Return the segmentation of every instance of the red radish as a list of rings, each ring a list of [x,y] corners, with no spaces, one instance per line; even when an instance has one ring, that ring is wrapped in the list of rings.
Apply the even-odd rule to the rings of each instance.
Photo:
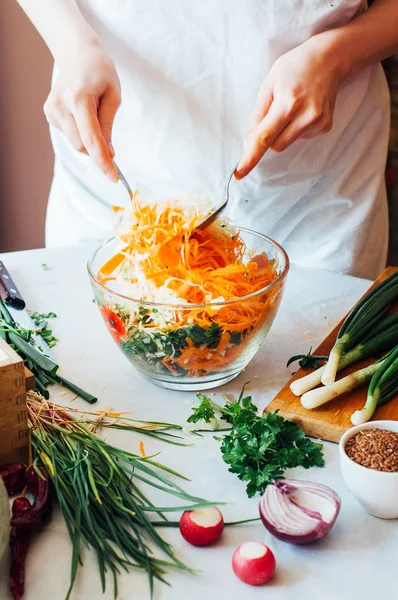
[[[275,571],[276,563],[275,558],[271,550],[265,544],[258,542],[246,542],[237,548],[232,559],[232,565],[234,573],[244,582],[251,585],[261,585],[269,581]]]
[[[224,526],[224,521],[221,513],[215,506],[206,508],[184,512],[181,517],[179,525],[180,531],[185,540],[191,544],[197,546],[206,546],[215,543],[221,537]]]

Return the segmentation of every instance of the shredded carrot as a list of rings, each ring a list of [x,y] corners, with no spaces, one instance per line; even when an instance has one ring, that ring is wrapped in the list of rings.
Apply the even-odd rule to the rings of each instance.
[[[167,329],[176,329],[196,324],[206,330],[214,323],[220,327],[221,335],[217,347],[209,348],[207,344],[197,347],[188,336],[185,346],[177,356],[172,355],[159,358],[159,362],[173,375],[179,375],[181,368],[194,376],[202,375],[209,371],[222,370],[240,355],[249,341],[248,334],[262,324],[265,318],[273,309],[276,291],[257,293],[275,280],[277,273],[264,252],[251,257],[239,232],[226,222],[216,221],[204,230],[196,227],[205,215],[196,207],[184,207],[173,201],[163,204],[141,205],[136,191],[133,195],[131,210],[126,211],[120,207],[112,207],[116,212],[122,212],[122,229],[118,235],[120,244],[119,251],[100,268],[100,275],[103,282],[110,282],[120,276],[129,283],[139,285],[142,276],[155,289],[165,290],[179,302],[205,306],[175,311],[175,321],[169,323]],[[152,324],[142,323],[142,329],[149,330]],[[143,301],[153,298],[141,297]]]
[[[99,272],[103,275],[111,275],[122,262],[124,260],[124,256],[122,254],[118,253],[110,258],[101,268]]]
[[[142,457],[146,457],[145,449],[143,441],[141,440],[139,445],[140,453]]]
[[[116,281],[117,279],[116,277],[112,276],[105,276],[101,278],[101,283],[105,284],[111,281]]]

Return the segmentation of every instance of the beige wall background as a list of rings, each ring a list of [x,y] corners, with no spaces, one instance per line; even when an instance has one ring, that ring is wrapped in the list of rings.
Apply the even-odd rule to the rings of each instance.
[[[0,251],[19,250],[44,246],[44,224],[46,207],[53,169],[53,155],[48,132],[48,127],[42,108],[49,91],[52,66],[52,57],[36,31],[15,0],[0,0]]]

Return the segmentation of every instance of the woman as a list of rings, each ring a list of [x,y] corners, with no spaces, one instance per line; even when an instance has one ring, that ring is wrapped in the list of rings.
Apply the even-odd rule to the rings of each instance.
[[[384,174],[389,126],[388,90],[379,61],[398,51],[398,0],[375,0],[369,11],[359,0],[180,0],[18,0],[52,51],[56,65],[53,87],[44,108],[51,127],[55,156],[55,171],[48,209],[46,232],[48,246],[76,243],[108,237],[115,226],[110,205],[123,200],[123,188],[112,184],[118,179],[112,161],[116,150],[117,161],[130,183],[143,191],[163,198],[204,183],[215,191],[240,157],[228,211],[235,222],[269,235],[284,245],[292,260],[303,266],[323,268],[374,279],[385,265],[388,240],[387,207]]]

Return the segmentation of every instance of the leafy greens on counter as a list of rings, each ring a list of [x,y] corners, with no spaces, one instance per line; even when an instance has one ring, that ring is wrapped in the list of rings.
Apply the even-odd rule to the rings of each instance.
[[[41,394],[45,399],[49,399],[48,385],[58,383],[79,396],[86,401],[90,403],[95,403],[98,399],[88,392],[58,374],[59,365],[41,351],[32,334],[37,333],[42,336],[50,347],[54,346],[57,340],[53,335],[52,330],[48,329],[46,319],[56,317],[55,313],[49,313],[45,314],[37,313],[31,313],[31,317],[37,328],[34,332],[20,326],[12,317],[4,303],[0,299],[0,337],[13,348],[22,359],[27,368],[31,371],[35,378],[35,390]]]
[[[221,440],[221,451],[224,462],[229,465],[229,471],[236,474],[243,481],[247,482],[246,491],[249,498],[258,493],[262,494],[268,485],[277,479],[282,479],[287,469],[301,466],[307,469],[313,466],[324,467],[324,460],[322,450],[322,444],[314,442],[308,438],[298,425],[279,416],[276,411],[260,416],[250,396],[244,396],[244,388],[237,401],[233,402],[228,400],[224,406],[217,405],[208,397],[198,393],[200,405],[193,409],[193,413],[188,419],[189,423],[209,422],[216,417],[216,413],[221,413],[221,418],[232,426],[230,432],[222,437],[217,439]]]

